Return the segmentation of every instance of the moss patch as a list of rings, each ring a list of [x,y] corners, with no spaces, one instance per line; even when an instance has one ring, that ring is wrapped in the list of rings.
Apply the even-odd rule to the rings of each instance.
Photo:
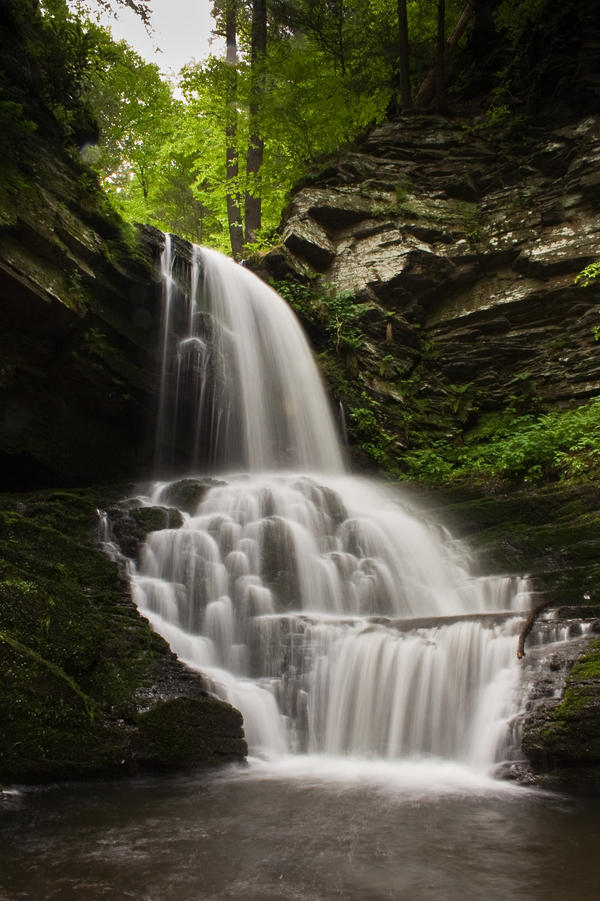
[[[169,699],[169,695],[191,694],[203,721],[187,740],[189,766],[207,761],[212,746],[215,760],[224,747],[220,729],[221,719],[228,720],[237,740],[228,746],[230,758],[244,756],[245,747],[239,714],[223,702],[206,698],[202,680],[181,666],[133,605],[128,588],[116,564],[95,546],[96,509],[125,492],[95,489],[88,491],[64,491],[30,495],[0,495],[0,707],[4,727],[0,732],[0,780],[36,781],[128,772],[139,763],[150,764],[153,751],[140,742],[139,698]],[[186,731],[186,722],[172,718],[172,738],[175,742],[179,725]],[[173,756],[174,763],[184,761],[184,751]],[[146,748],[141,758],[136,757],[138,745]],[[203,748],[194,751],[194,735]]]
[[[141,715],[139,719],[139,741],[137,753],[139,758],[148,761],[151,765],[166,769],[202,765],[211,766],[228,761],[242,758],[246,752],[246,742],[240,737],[241,725],[241,715],[215,699],[207,698],[201,701],[189,698],[178,698],[160,704],[150,711]],[[214,740],[215,731],[220,739],[217,744]]]
[[[567,678],[563,698],[560,703],[548,711],[543,722],[526,736],[525,749],[529,755],[546,766],[598,765],[600,761],[600,691],[599,687],[600,669],[600,639],[593,642],[587,651],[572,667]]]

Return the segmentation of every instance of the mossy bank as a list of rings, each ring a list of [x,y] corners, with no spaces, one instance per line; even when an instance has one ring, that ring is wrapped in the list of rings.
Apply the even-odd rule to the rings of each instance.
[[[131,599],[127,582],[117,564],[96,546],[97,508],[121,496],[124,489],[60,491],[0,496],[0,708],[3,725],[0,735],[0,782],[33,782],[134,773],[142,769],[177,769],[241,761],[246,753],[241,717],[231,706],[208,695],[203,679],[180,664],[164,642],[139,615]]]

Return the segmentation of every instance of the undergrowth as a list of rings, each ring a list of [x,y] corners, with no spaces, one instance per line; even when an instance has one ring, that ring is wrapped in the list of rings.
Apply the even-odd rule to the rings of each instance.
[[[573,409],[537,414],[519,415],[511,412],[483,414],[474,428],[464,434],[464,444],[457,448],[441,440],[426,448],[413,450],[407,453],[403,461],[408,477],[428,481],[448,481],[466,478],[480,480],[497,479],[518,480],[530,485],[547,481],[563,481],[593,478],[600,474],[600,398],[596,398]]]

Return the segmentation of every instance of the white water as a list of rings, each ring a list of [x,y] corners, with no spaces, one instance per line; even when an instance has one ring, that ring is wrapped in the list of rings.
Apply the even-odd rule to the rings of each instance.
[[[185,445],[187,452],[184,464],[186,471],[229,471],[232,467],[260,473],[278,470],[340,472],[343,468],[342,457],[317,367],[292,311],[275,292],[248,271],[217,252],[194,246],[191,266],[183,272],[183,285],[168,235],[161,263],[163,282],[164,302],[158,448]],[[170,463],[159,455],[159,464]]]
[[[345,474],[333,422],[312,356],[295,318],[282,299],[248,271],[212,251],[194,248],[191,264],[176,275],[168,240],[163,257],[165,305],[159,428],[159,462],[168,465],[167,449],[185,445],[184,466],[199,479],[219,471],[181,527],[149,534],[132,581],[136,603],[183,661],[209,675],[216,692],[242,710],[251,753],[273,759],[287,754],[340,755],[395,761],[424,754],[487,772],[505,751],[507,721],[514,711],[516,635],[527,596],[521,579],[472,577],[468,555],[450,536],[404,507],[402,497],[382,485]],[[173,504],[173,482],[158,482],[142,503]]]

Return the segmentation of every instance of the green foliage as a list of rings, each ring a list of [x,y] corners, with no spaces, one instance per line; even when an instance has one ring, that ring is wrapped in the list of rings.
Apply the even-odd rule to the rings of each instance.
[[[95,65],[85,84],[84,96],[96,113],[100,134],[98,145],[85,148],[86,158],[99,173],[104,188],[122,214],[130,221],[146,221],[168,231],[174,231],[194,240],[199,239],[198,229],[203,217],[203,208],[193,192],[193,174],[197,148],[189,146],[187,134],[180,129],[185,113],[184,103],[175,100],[170,85],[163,80],[156,66],[146,63],[123,42],[116,45],[104,31],[96,29],[93,50]]]
[[[369,308],[368,304],[353,302],[352,292],[346,291],[332,293],[328,286],[321,285],[317,287],[293,282],[283,281],[273,285],[283,298],[285,298],[301,317],[311,323],[317,324],[325,333],[329,342],[338,353],[358,350],[364,341],[364,335],[360,327],[360,319]]]
[[[362,129],[384,118],[395,84],[395,62],[398,51],[396,0],[346,0],[340,5],[321,0],[297,0],[292,5],[274,1],[269,8],[267,53],[260,63],[260,80],[250,64],[250,7],[242,2],[238,7],[239,59],[235,67],[215,56],[182,72],[178,86],[184,100],[177,99],[156,68],[145,62],[124,44],[117,44],[97,25],[70,12],[64,0],[45,0],[41,7],[46,34],[35,51],[43,70],[57,74],[45,79],[48,104],[64,127],[80,137],[85,157],[99,173],[105,190],[128,221],[145,221],[194,240],[226,250],[229,243],[226,196],[239,197],[242,210],[245,196],[261,196],[263,232],[247,253],[264,247],[277,227],[290,189],[313,166],[354,138]],[[231,121],[231,78],[235,79],[235,151],[242,162],[249,143],[250,107],[260,101],[252,121],[265,143],[260,177],[245,177],[243,164],[235,178],[227,177],[225,132]],[[414,76],[418,81],[432,62],[435,42],[435,3],[408,2]],[[446,7],[449,28],[461,12],[460,0],[448,0]],[[214,3],[217,20],[223,27],[224,3]],[[396,185],[397,204],[406,198],[406,185]],[[101,131],[98,145],[93,144],[94,116]],[[258,82],[265,87],[257,98],[256,89]]]
[[[401,461],[402,465],[407,468],[408,478],[415,478],[421,481],[438,483],[447,481],[454,477],[455,472],[452,460],[448,460],[448,446],[440,441],[437,446],[414,450],[406,454]]]
[[[339,61],[312,35],[302,32],[281,31],[273,27],[269,33],[268,52],[262,71],[265,88],[257,115],[257,124],[265,143],[260,186],[262,205],[263,233],[271,234],[278,225],[289,190],[305,173],[307,169],[351,139],[367,124],[384,116],[388,94],[374,73],[370,87],[365,80],[355,82],[349,71],[344,75],[339,72]],[[194,191],[220,222],[204,240],[225,248],[228,239],[226,229],[226,190],[243,199],[247,191],[255,194],[258,187],[253,179],[248,180],[241,167],[236,179],[226,179],[226,131],[230,88],[231,66],[222,59],[211,57],[203,63],[183,69],[181,80],[187,111],[185,126],[187,133],[193,135],[196,144],[199,176],[194,183]],[[252,73],[247,58],[243,55],[236,68],[237,117],[234,143],[239,160],[245,156],[249,138],[249,107],[252,95]]]
[[[498,30],[506,32],[513,43],[516,44],[527,30],[533,27],[540,19],[549,0],[502,0],[494,14],[495,23]]]
[[[580,283],[583,287],[587,287],[590,283],[600,275],[600,261],[597,261],[590,264],[583,269],[575,278],[575,283],[578,284]]]
[[[365,337],[359,327],[361,315],[368,309],[368,304],[352,302],[352,292],[344,291],[332,296],[327,296],[323,298],[322,317],[328,334],[335,344],[336,352],[359,349]]]
[[[19,164],[23,143],[28,141],[37,128],[37,124],[26,116],[23,105],[14,101],[2,99],[2,87],[0,87],[0,207],[5,207],[10,216],[13,205],[13,193],[26,190],[27,184],[20,170]]]
[[[519,480],[529,484],[555,480],[564,481],[595,478],[600,472],[600,397],[570,410],[552,412],[539,415],[530,414],[518,415],[511,407],[501,414],[490,414],[482,417],[478,426],[465,436],[465,446],[457,448],[445,442],[439,442],[432,447],[413,450],[402,461],[412,477],[433,481],[467,478],[481,481],[499,479]]]
[[[360,395],[361,407],[349,407],[348,426],[349,435],[360,448],[365,455],[377,464],[391,472],[394,468],[392,459],[388,456],[388,449],[393,441],[393,437],[387,433],[379,423],[378,415],[380,404],[376,401],[363,390]]]

